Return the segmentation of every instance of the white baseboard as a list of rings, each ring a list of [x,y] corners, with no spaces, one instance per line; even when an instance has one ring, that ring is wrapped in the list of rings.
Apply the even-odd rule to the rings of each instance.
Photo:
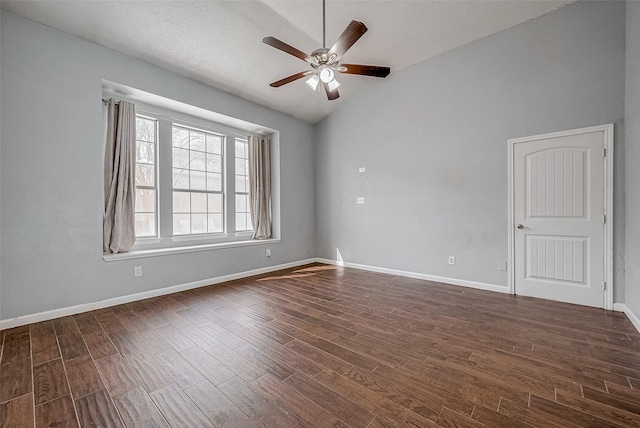
[[[4,320],[0,320],[0,330],[6,329],[57,318],[136,301],[159,296],[229,281],[262,274],[303,265],[316,262],[315,258],[303,260],[236,273],[168,287],[117,297],[95,302],[66,307]]]
[[[316,258],[317,262],[358,269],[374,272],[389,274],[417,279],[419,279],[472,288],[503,293],[509,293],[508,287],[485,283],[451,278],[432,275],[419,273],[372,266],[352,263],[332,260],[321,258]]]
[[[637,330],[640,332],[640,317],[634,313],[632,311],[626,304],[622,303],[614,303],[613,308],[614,311],[624,312],[625,314]]]

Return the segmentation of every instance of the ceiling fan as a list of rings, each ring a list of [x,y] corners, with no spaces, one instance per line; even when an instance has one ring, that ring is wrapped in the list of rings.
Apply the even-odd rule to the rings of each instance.
[[[368,30],[364,23],[352,20],[330,49],[326,48],[326,41],[325,0],[323,0],[323,47],[315,50],[309,55],[273,37],[267,37],[263,38],[264,43],[309,63],[312,69],[300,72],[271,83],[270,87],[279,87],[307,76],[311,76],[306,82],[309,87],[315,91],[321,82],[329,100],[336,100],[339,96],[338,88],[340,84],[335,78],[336,72],[344,74],[354,74],[385,78],[390,72],[390,68],[381,66],[354,64],[341,64],[340,60],[350,47]]]

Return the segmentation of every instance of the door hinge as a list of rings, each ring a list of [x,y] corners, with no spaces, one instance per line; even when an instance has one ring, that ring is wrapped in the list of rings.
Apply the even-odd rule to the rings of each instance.
[[[607,289],[607,285],[606,280],[605,282],[603,282],[605,292]]]
[[[606,224],[606,215],[607,214],[603,215],[603,224]]]
[[[607,151],[607,150],[605,147],[603,150],[603,157],[606,157]]]

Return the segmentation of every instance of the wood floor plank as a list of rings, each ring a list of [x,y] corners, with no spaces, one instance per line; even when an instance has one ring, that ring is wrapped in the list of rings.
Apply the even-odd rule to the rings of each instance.
[[[171,349],[157,354],[154,357],[159,364],[169,375],[180,388],[185,389],[198,383],[202,382],[205,378],[196,368],[174,349]]]
[[[247,382],[251,382],[264,374],[264,370],[256,366],[232,349],[228,348],[224,344],[216,347],[208,349],[207,352],[231,370],[238,376]]]
[[[134,375],[122,358],[122,356],[116,353],[102,358],[95,361],[95,365],[109,393],[115,398],[139,386],[139,383]]]
[[[288,414],[295,416],[304,426],[329,427],[350,427],[346,423],[339,419],[330,412],[310,399],[299,393],[298,391],[276,377],[268,373],[263,376],[252,383],[252,384],[263,391],[268,396],[273,398],[276,404]]]
[[[125,357],[125,361],[148,393],[155,391],[173,383],[173,379],[169,375],[156,361],[151,354],[145,353],[141,353],[133,356]]]
[[[62,359],[55,359],[33,367],[33,376],[35,404],[38,405],[55,399],[63,396],[69,394],[68,384]]]
[[[363,369],[369,371],[374,370],[379,364],[378,362],[370,358],[323,339],[317,339],[310,343],[315,347]]]
[[[32,354],[33,364],[38,364],[61,357],[58,345],[57,336],[53,333],[48,334],[35,337],[32,337]]]
[[[22,396],[32,391],[31,358],[25,358],[20,360],[15,361],[0,365],[0,403]]]
[[[84,340],[93,359],[97,360],[110,355],[117,353],[117,351],[110,340],[106,332],[101,330],[99,331],[91,332],[83,335]]]
[[[79,427],[74,405],[70,395],[68,394],[61,397],[37,406],[35,408],[35,413],[36,427],[51,427],[72,428]]]
[[[191,340],[183,334],[175,327],[172,324],[167,326],[156,329],[157,333],[161,335],[167,343],[169,343],[175,350],[179,352],[197,345]]]
[[[126,356],[133,355],[148,351],[147,347],[142,343],[128,331],[125,329],[117,330],[107,334],[109,338],[115,347],[122,356]]]
[[[284,382],[303,395],[322,406],[340,419],[351,425],[358,426],[365,426],[372,421],[374,415],[367,410],[343,396],[335,392],[309,377],[300,373],[296,373]]]
[[[172,384],[150,394],[151,397],[171,427],[181,427],[188,428],[214,426],[200,410],[177,385]]]
[[[406,407],[402,406],[363,386],[347,378],[329,370],[325,370],[313,378],[318,382],[348,399],[375,415],[379,423],[392,424],[401,424],[404,420],[408,411]]]
[[[235,373],[233,372],[223,364],[204,350],[196,346],[181,352],[181,355],[188,361],[203,375],[213,384],[217,385],[235,376]]]
[[[4,403],[0,404],[0,428],[10,428],[14,427],[29,428],[34,426],[34,417],[33,413],[34,407],[32,394],[27,394],[13,399]]]
[[[1,363],[4,364],[13,362],[30,357],[31,350],[30,339],[30,329],[28,325],[8,330],[5,332],[3,350]]]
[[[187,389],[186,388],[185,392],[211,422],[218,428],[257,428],[258,426],[254,422],[210,382],[206,380]]]
[[[298,425],[296,421],[282,410],[272,401],[255,391],[250,385],[237,376],[219,385],[218,389],[246,414],[254,421],[267,427],[292,427]]]
[[[222,343],[198,327],[192,324],[191,324],[178,328],[180,333],[190,340],[196,345],[205,350],[218,346]]]
[[[73,317],[71,316],[67,316],[65,317],[57,318],[52,321],[57,335],[67,334],[68,333],[79,332],[79,329]]]
[[[93,312],[84,312],[86,313],[77,314],[73,316],[77,326],[81,334],[85,334],[95,332],[102,330],[102,328],[98,322],[95,318],[97,314]]]
[[[160,428],[169,426],[164,418],[149,396],[141,386],[130,390],[114,399],[115,404],[124,422],[127,427],[149,427]]]
[[[63,359],[66,360],[70,360],[84,355],[88,355],[89,352],[79,331],[74,331],[64,334],[58,334],[58,341]]]
[[[77,400],[81,397],[94,393],[105,388],[91,356],[87,355],[64,362],[67,377],[73,398]]]
[[[125,427],[109,395],[105,389],[100,390],[84,396],[76,401],[76,405],[80,426],[85,427]]]

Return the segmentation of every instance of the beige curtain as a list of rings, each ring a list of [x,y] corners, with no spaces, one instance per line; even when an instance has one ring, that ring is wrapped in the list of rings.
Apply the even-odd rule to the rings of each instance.
[[[117,102],[110,98],[107,102],[107,132],[104,169],[104,195],[103,250],[104,254],[124,252],[128,251],[135,242],[135,163],[136,127],[135,104],[123,101]]]
[[[272,233],[271,228],[271,173],[270,150],[270,139],[255,135],[249,137],[248,144],[249,155],[248,159],[249,165],[249,194],[251,217],[254,231],[252,239],[257,240],[267,239],[271,238]]]

